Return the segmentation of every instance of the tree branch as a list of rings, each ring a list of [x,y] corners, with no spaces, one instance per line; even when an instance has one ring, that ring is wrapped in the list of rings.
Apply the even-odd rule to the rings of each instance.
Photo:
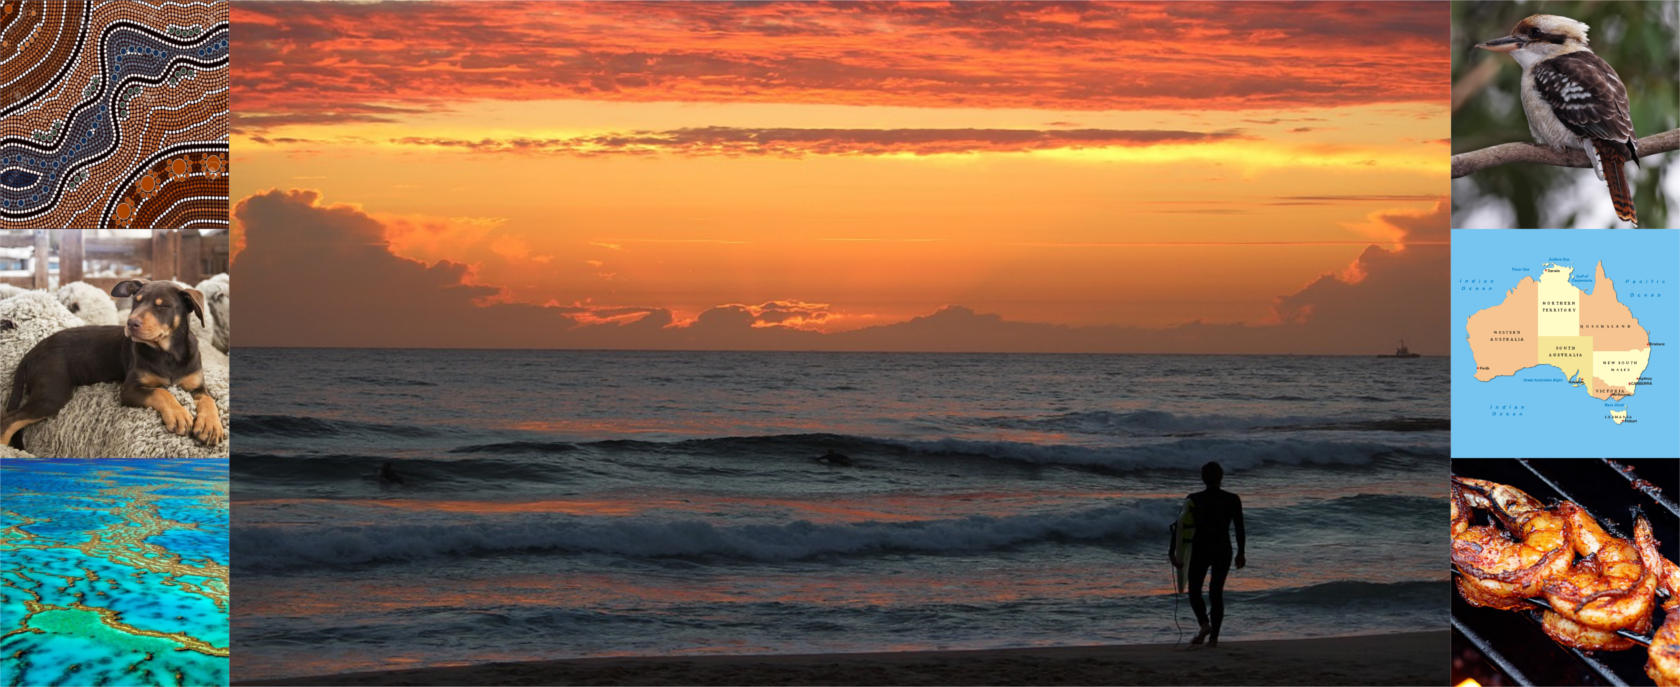
[[[1548,147],[1527,143],[1505,143],[1463,153],[1452,155],[1451,178],[1459,178],[1489,168],[1506,164],[1522,162],[1581,168],[1593,167],[1583,150],[1573,149],[1566,152],[1559,152]],[[1637,148],[1642,158],[1680,149],[1680,128],[1641,138],[1637,142]]]

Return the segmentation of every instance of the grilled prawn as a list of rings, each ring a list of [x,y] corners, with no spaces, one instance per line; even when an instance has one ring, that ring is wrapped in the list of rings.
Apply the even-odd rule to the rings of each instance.
[[[1599,650],[1624,650],[1636,646],[1634,642],[1615,634],[1615,630],[1622,629],[1640,633],[1649,632],[1651,608],[1656,579],[1647,571],[1633,542],[1608,534],[1593,517],[1576,503],[1564,502],[1554,509],[1567,523],[1569,538],[1580,560],[1563,572],[1546,580],[1543,587],[1545,597],[1552,607],[1543,620],[1543,629],[1560,643],[1577,648]]]
[[[1680,687],[1680,566],[1662,556],[1657,549],[1659,543],[1654,537],[1648,520],[1641,514],[1635,524],[1635,543],[1642,562],[1656,580],[1656,585],[1666,591],[1668,599],[1663,605],[1667,615],[1663,625],[1655,632],[1648,650],[1646,672],[1660,687]]]
[[[1540,502],[1524,492],[1508,485],[1483,480],[1453,477],[1452,563],[1462,572],[1456,583],[1461,595],[1471,604],[1501,609],[1516,609],[1532,606],[1526,599],[1540,594],[1547,580],[1567,570],[1572,559],[1568,523],[1557,512],[1544,508]],[[1519,537],[1515,540],[1498,526],[1470,526],[1470,509],[1488,510],[1510,531]]]

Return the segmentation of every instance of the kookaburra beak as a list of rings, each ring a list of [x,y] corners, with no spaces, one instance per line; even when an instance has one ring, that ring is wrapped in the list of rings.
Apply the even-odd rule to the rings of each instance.
[[[1522,39],[1515,36],[1507,36],[1495,39],[1476,44],[1476,48],[1497,52],[1509,52],[1522,46],[1524,42]]]

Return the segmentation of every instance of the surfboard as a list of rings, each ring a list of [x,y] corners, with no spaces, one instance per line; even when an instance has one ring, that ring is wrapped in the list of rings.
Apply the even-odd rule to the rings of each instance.
[[[1175,566],[1175,575],[1177,593],[1183,593],[1187,590],[1188,582],[1188,567],[1191,548],[1195,533],[1194,502],[1186,497],[1178,518],[1172,526],[1173,535],[1176,539],[1176,548],[1178,562]]]

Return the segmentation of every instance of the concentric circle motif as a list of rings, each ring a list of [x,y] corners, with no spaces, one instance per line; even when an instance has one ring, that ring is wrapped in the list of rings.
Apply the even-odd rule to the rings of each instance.
[[[80,228],[85,227],[214,228],[228,225],[228,6],[226,2],[64,2],[60,0],[0,0],[0,125],[0,228]]]

